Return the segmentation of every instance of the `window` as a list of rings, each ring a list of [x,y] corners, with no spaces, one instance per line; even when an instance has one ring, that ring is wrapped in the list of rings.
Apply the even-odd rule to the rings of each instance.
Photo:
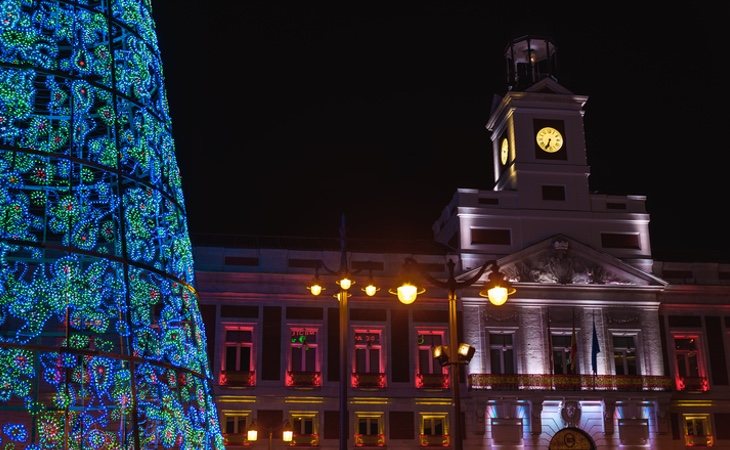
[[[357,329],[354,334],[355,346],[354,359],[355,357],[355,372],[363,374],[365,373],[374,374],[382,373],[381,364],[381,356],[382,352],[381,341],[381,330],[367,330]]]
[[[709,415],[705,414],[684,415],[685,435],[685,446],[697,446],[710,447],[714,445],[714,438],[712,433]]]
[[[238,325],[225,325],[222,365],[219,381],[220,385],[235,386],[255,386],[255,357],[253,344],[254,326]]]
[[[434,358],[433,353],[434,348],[444,344],[445,330],[430,330],[417,330],[417,357],[416,376],[415,383],[417,388],[443,390],[449,388],[450,381],[446,366],[443,366]]]
[[[448,426],[446,413],[422,413],[420,416],[420,445],[423,447],[440,447],[449,446]]]
[[[311,412],[293,411],[290,413],[293,432],[293,445],[304,446],[319,446],[318,416],[316,412]]]
[[[489,229],[471,228],[471,243],[474,244],[503,245],[511,245],[511,231],[508,229]]]
[[[638,371],[636,353],[635,336],[629,335],[613,335],[612,337],[613,349],[614,369],[616,375],[638,375]]]
[[[514,362],[513,333],[489,333],[490,369],[492,374],[515,374]]]
[[[630,234],[608,233],[602,233],[601,236],[602,248],[633,249],[640,250],[641,248],[638,234]]]
[[[554,333],[551,335],[552,343],[552,359],[553,373],[563,375],[570,373],[569,365],[570,363],[571,339],[571,335],[558,333]]]
[[[705,391],[709,389],[708,383],[705,377],[703,362],[701,357],[699,339],[699,335],[674,335],[674,342],[675,360],[676,364],[675,368],[677,377],[676,381],[678,390],[701,391]]]
[[[445,371],[438,362],[433,358],[433,348],[440,345],[443,345],[445,331],[441,330],[419,330],[417,335],[418,353],[418,364],[417,369],[419,374],[441,374]]]
[[[356,423],[355,446],[376,446],[381,447],[385,446],[385,440],[383,418],[382,413],[374,412],[356,412]]]
[[[225,354],[223,370],[227,372],[240,371],[248,372],[252,370],[253,366],[253,362],[252,358],[253,352],[253,328],[242,326],[232,326],[225,329]]]
[[[382,330],[376,329],[355,329],[354,334],[353,372],[351,385],[356,388],[367,389],[381,389],[386,387],[386,377],[383,368],[383,357],[381,344],[382,340]]]
[[[295,372],[317,372],[319,368],[318,361],[318,329],[309,327],[292,327],[290,330],[291,337],[290,344],[290,371]]]
[[[559,186],[543,185],[542,188],[542,196],[543,200],[564,201],[565,199],[565,186]]]
[[[224,431],[224,437],[226,445],[244,445],[249,424],[250,416],[247,412],[233,411],[223,411]]]

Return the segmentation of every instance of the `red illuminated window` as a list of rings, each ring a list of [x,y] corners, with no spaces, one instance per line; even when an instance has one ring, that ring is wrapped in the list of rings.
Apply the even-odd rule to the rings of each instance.
[[[289,370],[293,372],[315,372],[319,371],[318,349],[318,329],[310,327],[292,327],[290,330],[290,361]]]
[[[226,325],[225,330],[222,364],[221,370],[220,383],[222,385],[251,386],[255,385],[255,361],[254,344],[253,340],[254,330],[253,326],[241,325]]]
[[[699,335],[674,335],[674,345],[676,380],[677,390],[686,391],[705,391],[709,390],[709,385],[706,377],[700,342]]]
[[[381,361],[382,348],[381,345],[381,334],[380,330],[356,330],[354,335],[355,345],[355,372],[360,373],[371,373],[373,374],[382,372]]]
[[[417,356],[418,354],[417,369],[418,373],[423,374],[441,374],[445,372],[445,366],[443,369],[433,356],[433,349],[437,346],[444,345],[445,330],[418,330],[417,335]]]

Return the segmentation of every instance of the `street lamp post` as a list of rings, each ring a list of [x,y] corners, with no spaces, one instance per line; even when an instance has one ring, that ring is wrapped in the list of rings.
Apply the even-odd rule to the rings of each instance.
[[[465,280],[458,281],[454,273],[455,263],[451,258],[447,261],[448,277],[446,281],[438,280],[425,271],[415,259],[407,257],[404,264],[404,274],[413,278],[416,273],[435,286],[448,290],[449,314],[448,320],[449,332],[449,341],[448,346],[440,346],[434,349],[434,355],[442,365],[449,365],[452,388],[452,401],[454,409],[452,432],[455,450],[463,450],[461,415],[460,378],[460,365],[468,363],[474,353],[474,348],[467,344],[458,344],[457,325],[457,314],[458,310],[457,299],[457,290],[475,284],[491,265],[491,271],[487,282],[479,295],[488,298],[491,303],[497,306],[504,304],[508,298],[515,290],[506,278],[500,271],[496,260],[488,260],[479,269],[475,275]],[[390,290],[391,293],[397,295],[399,300],[405,304],[413,303],[419,294],[425,293],[425,289],[415,283],[413,279],[408,279],[395,290]]]
[[[340,450],[347,450],[348,433],[349,425],[348,396],[349,371],[348,366],[348,335],[349,311],[348,298],[352,295],[348,292],[355,283],[351,275],[360,271],[351,272],[349,268],[346,246],[345,227],[345,221],[343,215],[340,228],[340,266],[338,270],[331,270],[321,261],[315,270],[315,277],[307,288],[311,294],[316,296],[325,290],[319,278],[319,269],[323,268],[327,272],[338,277],[336,282],[339,287],[339,292],[333,296],[339,300],[339,344],[340,348],[339,359],[340,372],[339,409],[339,415]],[[372,276],[367,286],[362,289],[368,296],[373,297],[379,290],[372,282]]]

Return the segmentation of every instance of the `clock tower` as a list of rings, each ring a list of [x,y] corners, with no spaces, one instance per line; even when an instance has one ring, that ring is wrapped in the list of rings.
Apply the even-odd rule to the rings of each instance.
[[[500,258],[515,254],[535,243],[561,235],[618,258],[650,273],[652,264],[648,225],[649,217],[645,209],[645,197],[634,195],[603,195],[590,192],[584,125],[584,106],[589,97],[575,94],[557,81],[557,48],[550,38],[528,35],[510,41],[504,51],[507,69],[507,91],[493,107],[485,128],[490,132],[494,184],[491,190],[460,188],[433,227],[436,240],[460,252],[464,269],[478,267],[485,258]]]
[[[589,170],[587,163],[583,124],[583,106],[587,100],[586,96],[575,95],[557,82],[557,48],[549,38],[526,36],[511,41],[504,51],[508,69],[508,91],[492,112],[486,127],[491,133],[494,161],[495,190],[520,190],[524,195],[523,200],[534,206],[539,206],[547,190],[547,202],[551,197],[562,198],[561,203],[551,206],[572,210],[586,207],[589,196],[588,178]]]

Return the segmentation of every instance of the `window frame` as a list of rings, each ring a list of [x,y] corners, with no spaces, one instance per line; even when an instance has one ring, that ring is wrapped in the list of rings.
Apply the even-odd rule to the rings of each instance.
[[[715,440],[711,415],[707,413],[693,414],[682,414],[682,422],[683,434],[686,446],[693,446],[712,447]],[[703,430],[703,434],[690,434],[690,429],[694,430],[697,426],[693,425],[690,427],[689,423],[698,423],[702,424]]]
[[[568,329],[563,330],[550,329],[550,347],[551,353],[550,358],[551,368],[554,375],[567,375],[570,373],[569,368],[569,357],[571,349],[571,344],[572,330]],[[566,346],[556,346],[554,342],[554,336],[566,337],[568,341]],[[561,372],[556,371],[557,365],[555,359],[555,353],[559,351],[562,353],[562,357]]]
[[[379,374],[385,372],[384,337],[384,331],[382,327],[353,327],[352,359],[351,364],[351,372],[361,374]],[[374,344],[357,342],[359,335],[365,335],[367,334],[378,335],[378,343]],[[361,373],[358,369],[358,350],[365,350],[365,360],[366,371]],[[370,370],[372,366],[371,355],[370,350],[378,350],[377,363],[377,371],[374,372]]]
[[[701,332],[697,331],[685,331],[681,332],[671,332],[672,343],[671,350],[672,348],[673,369],[675,377],[678,383],[683,378],[695,378],[703,379],[707,382],[709,382],[707,373],[706,356],[707,353],[704,347],[704,343]],[[696,376],[680,373],[679,357],[685,354],[685,362],[689,362],[687,358],[691,356],[692,351],[677,350],[677,340],[681,339],[694,339],[695,343],[695,347],[697,372]],[[686,363],[684,367],[689,367]],[[705,390],[702,386],[700,389]]]
[[[415,332],[416,336],[414,340],[416,344],[416,365],[415,363],[416,374],[429,375],[442,375],[447,373],[447,366],[441,366],[433,356],[433,350],[436,345],[450,345],[446,340],[448,335],[446,328],[438,327],[416,327]],[[426,372],[422,371],[422,359],[428,361],[430,371]],[[425,339],[421,343],[420,336],[430,336],[430,339]],[[428,358],[421,357],[422,352],[428,352]],[[441,338],[439,343],[434,342],[434,336]]]
[[[249,348],[249,368],[248,372],[255,372],[256,368],[256,333],[257,329],[255,324],[243,323],[223,323],[223,342],[221,356],[220,368],[221,372],[241,372],[241,360],[242,348]],[[251,342],[246,342],[228,341],[228,331],[248,331],[251,335]],[[228,348],[236,348],[236,357],[235,368],[231,369],[227,367],[227,362]]]
[[[309,442],[311,446],[315,446],[319,444],[320,430],[319,412],[315,411],[298,411],[294,410],[289,412],[289,422],[291,423],[293,432],[293,441],[298,442],[297,436],[302,440],[307,436],[310,438]],[[306,422],[311,422],[312,432],[310,433],[306,433]],[[299,429],[297,429],[298,424],[299,422]]]
[[[320,338],[322,330],[322,325],[288,324],[289,340],[287,343],[287,367],[288,371],[294,373],[317,372],[321,372],[321,363]],[[315,351],[313,366],[310,371],[308,365],[308,360],[305,352],[301,360],[300,367],[294,368],[295,350],[305,348],[304,352],[311,351]],[[303,332],[306,340],[295,342],[294,340],[295,336],[301,336]],[[312,342],[306,336],[315,336]]]
[[[517,366],[517,359],[515,350],[517,346],[516,338],[517,334],[515,329],[488,329],[485,334],[486,346],[488,350],[486,361],[488,373],[499,375],[511,375],[516,374],[520,371]],[[511,343],[509,346],[502,344],[494,344],[493,341],[492,335],[511,335]],[[494,367],[492,367],[492,350],[496,350],[494,349],[500,350],[500,370],[496,372]],[[505,352],[511,352],[511,358],[512,372],[507,372],[505,369]]]
[[[640,345],[641,341],[638,331],[629,331],[623,330],[619,331],[615,330],[609,330],[610,334],[611,356],[612,360],[611,369],[614,375],[625,376],[640,376],[643,372],[640,355]],[[616,337],[625,338],[630,337],[633,342],[633,347],[634,365],[635,373],[629,373],[627,359],[628,351],[631,349],[627,347],[617,347],[615,340]],[[618,373],[616,362],[616,353],[622,349],[624,372],[622,375]]]

